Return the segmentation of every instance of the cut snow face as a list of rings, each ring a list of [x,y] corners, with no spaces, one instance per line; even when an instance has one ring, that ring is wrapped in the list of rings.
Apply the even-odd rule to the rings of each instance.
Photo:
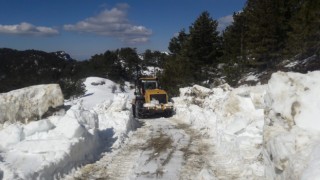
[[[214,144],[212,158],[211,156],[212,166],[211,171],[215,172],[215,178],[220,179],[259,179],[263,178],[264,172],[264,167],[262,159],[262,145],[263,139],[262,135],[264,122],[263,99],[266,92],[266,86],[248,87],[233,89],[226,84],[217,88],[209,89],[197,86],[180,89],[180,97],[173,98],[176,109],[176,114],[174,118],[182,120],[193,128],[197,129],[204,136],[209,136]]]
[[[319,109],[320,105],[320,98],[319,94],[320,86],[320,71],[315,71],[307,74],[293,73],[286,73],[280,72],[273,74],[268,85],[268,92],[265,99],[267,104],[264,132],[265,155],[266,169],[266,177],[269,179],[320,179],[320,164],[314,162],[319,160],[319,156],[318,145],[320,141],[320,124],[319,119],[320,113]]]
[[[192,125],[190,126],[197,129],[205,135],[211,136],[214,143],[214,154],[211,159],[215,162],[212,166],[216,179],[320,179],[319,150],[320,134],[319,123],[317,120],[319,116],[320,99],[319,98],[320,72],[316,71],[307,74],[291,73],[284,73],[282,72],[274,73],[268,84],[263,86],[243,87],[233,89],[225,85],[212,89],[202,88],[198,86],[189,87],[180,89],[180,97],[174,98],[177,113],[174,117]]]
[[[118,85],[106,79],[92,77],[87,79],[85,82],[88,95],[81,98],[66,102],[66,104],[72,106],[66,112],[43,119],[26,124],[19,123],[5,124],[0,131],[0,179],[50,179],[61,178],[62,175],[79,166],[97,159],[103,151],[115,149],[121,144],[128,132],[135,127],[131,114],[128,107],[129,89],[124,86],[124,92],[120,93],[120,89]],[[38,90],[33,92],[42,92],[40,86]],[[17,94],[13,97],[21,98]],[[21,96],[27,96],[22,93]]]
[[[24,122],[28,122],[30,120],[36,120],[41,118],[43,114],[47,112],[50,107],[56,108],[55,107],[63,105],[64,98],[59,85],[57,84],[50,84],[46,85],[41,85],[33,86],[12,91],[5,93],[0,93],[0,124],[6,122],[10,123],[18,121]]]
[[[320,98],[319,94],[320,86],[320,74],[319,70],[314,72],[311,72],[305,75],[298,73],[287,73],[279,72],[273,74],[268,84],[269,89],[268,98],[268,105],[271,106],[272,112],[276,116],[281,117],[284,124],[290,128],[294,125],[296,125],[301,128],[312,130],[320,131],[320,124],[318,118],[320,117],[320,113],[319,109],[320,105]]]
[[[81,113],[81,110],[73,108],[69,110],[65,116],[60,117],[56,116],[46,119],[32,122],[28,124],[12,124],[0,131],[0,155],[4,161],[0,163],[0,167],[9,170],[3,172],[4,176],[4,179],[10,179],[10,177],[14,177],[14,179],[35,179],[39,178],[48,179],[59,176],[59,173],[64,173],[80,163],[91,159],[98,146],[97,136],[95,130],[97,128],[94,121],[96,121],[94,114],[90,113]],[[80,123],[79,119],[83,120]]]

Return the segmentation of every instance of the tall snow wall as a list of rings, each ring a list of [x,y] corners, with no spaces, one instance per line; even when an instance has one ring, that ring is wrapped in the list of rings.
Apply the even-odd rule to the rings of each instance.
[[[176,110],[175,118],[180,119],[198,129],[205,135],[210,136],[215,145],[215,149],[216,153],[212,156],[214,162],[212,167],[216,173],[217,179],[320,179],[320,94],[320,71],[314,71],[306,74],[287,72],[280,72],[274,73],[268,83],[265,85],[246,87],[232,88],[227,85],[223,85],[212,89],[208,89],[197,85],[190,87],[180,89],[180,97],[174,98]]]
[[[194,128],[199,130],[202,135],[210,138],[214,145],[214,153],[208,162],[211,162],[210,168],[215,174],[216,179],[263,179],[264,175],[264,167],[262,159],[262,145],[263,139],[262,135],[264,120],[264,107],[263,100],[266,90],[266,86],[245,87],[234,89],[226,84],[212,89],[205,88],[197,85],[190,87],[180,89],[180,97],[173,98],[176,110],[176,113],[174,117],[190,125]]]
[[[265,99],[266,106],[265,111],[265,122],[263,134],[264,142],[264,158],[266,166],[266,179],[320,179],[320,148],[319,144],[320,140],[320,123],[319,119],[320,115],[320,71],[316,71],[305,74],[286,72],[280,72],[274,73],[268,83],[268,90]]]
[[[43,114],[47,112],[50,107],[54,108],[63,105],[64,101],[63,95],[60,86],[57,84],[49,84],[45,85],[40,85],[32,86],[16,90],[11,91],[7,93],[0,93],[0,122],[1,124],[8,121],[11,122],[20,121],[25,122],[36,119],[40,119]]]

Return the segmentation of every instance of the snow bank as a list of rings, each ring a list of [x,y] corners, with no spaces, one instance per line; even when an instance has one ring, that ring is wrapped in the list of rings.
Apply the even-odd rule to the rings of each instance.
[[[268,104],[272,110],[271,114],[281,117],[286,125],[290,128],[295,124],[301,128],[320,131],[320,123],[317,117],[320,117],[320,113],[319,109],[320,105],[320,98],[319,94],[320,86],[320,71],[314,71],[316,72],[311,72],[306,75],[301,74],[297,73],[286,73],[282,72],[274,73],[271,78],[268,84],[269,89],[268,96],[269,94]]]
[[[10,177],[14,177],[14,179],[34,179],[38,178],[43,179],[51,179],[69,171],[73,167],[85,162],[93,159],[93,156],[97,150],[98,142],[96,131],[98,125],[94,125],[98,118],[93,114],[74,107],[67,111],[66,115],[61,117],[51,117],[47,119],[32,122],[28,124],[12,124],[0,131],[0,155],[3,159],[0,166],[1,169],[7,169],[3,174],[5,179],[10,179]]]
[[[0,93],[0,123],[8,122],[14,122],[19,121],[26,122],[29,120],[40,119],[45,112],[47,112],[50,107],[55,107],[63,105],[64,98],[59,85],[57,84],[49,84],[47,85],[41,85],[33,86],[12,91],[5,93]]]
[[[268,92],[266,98],[266,114],[264,131],[265,159],[267,164],[266,172],[267,178],[274,179],[274,178],[291,179],[320,179],[320,164],[314,161],[319,160],[320,151],[317,146],[320,141],[320,123],[319,119],[320,113],[319,109],[320,105],[320,98],[319,94],[320,86],[320,71],[315,71],[307,74],[278,72],[273,74],[268,84]]]
[[[121,93],[116,95],[111,103],[108,99],[103,103],[96,106],[93,109],[97,114],[99,121],[100,137],[109,141],[113,143],[111,148],[118,149],[126,137],[129,131],[133,130],[138,126],[137,122],[133,119],[131,110],[129,106],[129,95]],[[111,137],[110,134],[114,134]]]
[[[115,93],[119,92],[119,86],[115,83],[114,82],[107,79],[96,77],[88,77],[85,81],[84,83],[86,88],[86,94],[85,96],[81,98],[83,102],[83,107],[87,109],[90,109],[96,105],[102,103],[107,99],[113,100],[112,99]]]
[[[199,130],[203,135],[211,137],[215,144],[215,154],[212,159],[217,178],[228,179],[236,179],[240,177],[243,179],[320,179],[320,148],[319,144],[320,140],[320,122],[318,118],[320,115],[320,98],[319,94],[320,86],[320,72],[316,71],[306,74],[277,72],[273,74],[267,85],[247,87],[231,88],[227,85],[223,85],[216,88],[210,89],[199,86],[188,87],[180,89],[180,97],[174,98],[176,113],[174,117],[192,125],[192,127]]]
[[[180,97],[174,99],[176,110],[175,118],[183,120],[187,123],[191,124],[193,128],[199,129],[202,134],[206,136],[210,136],[215,143],[215,154],[212,158],[214,168],[218,179],[223,177],[227,179],[231,179],[237,177],[252,179],[258,179],[264,176],[264,167],[261,159],[262,145],[263,139],[262,134],[264,121],[263,100],[266,90],[266,86],[248,87],[233,89],[226,84],[216,88],[210,89],[195,85],[196,86],[180,89]]]
[[[119,86],[106,79],[92,77],[87,79],[85,82],[88,94],[82,98],[66,102],[71,108],[64,114],[51,116],[46,119],[31,122],[27,124],[17,123],[6,125],[0,130],[0,179],[58,179],[80,165],[91,162],[100,156],[100,153],[111,148],[118,148],[128,132],[136,127],[129,109],[129,91],[121,93],[117,90],[113,91],[113,86]],[[42,92],[40,86],[38,92]]]

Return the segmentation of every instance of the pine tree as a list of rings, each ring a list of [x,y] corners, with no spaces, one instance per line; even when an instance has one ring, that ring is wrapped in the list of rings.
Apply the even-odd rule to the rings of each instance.
[[[163,68],[162,67],[165,60],[166,54],[164,53],[159,52],[161,51],[153,51],[153,52],[149,49],[147,49],[143,54],[143,66],[150,66]]]
[[[145,50],[145,51],[143,55],[143,63],[146,65],[144,66],[148,66],[152,64],[153,58],[153,54],[151,50],[149,49]]]
[[[247,35],[248,27],[247,22],[243,12],[238,13],[234,13],[233,18],[234,19],[233,23],[226,28],[223,33],[223,55],[221,59],[224,64],[224,73],[227,78],[227,82],[232,85],[239,81],[240,75],[244,70],[246,63],[246,56],[247,48],[246,41],[248,34]]]
[[[168,49],[169,49],[171,53],[169,56],[165,56],[162,59],[163,72],[160,76],[160,80],[163,87],[168,90],[169,96],[175,96],[179,94],[179,88],[185,86],[190,85],[193,81],[193,72],[191,71],[191,67],[190,58],[186,56],[188,49],[188,42],[189,34],[186,33],[184,29],[182,29],[177,36],[172,38],[170,41]]]
[[[136,51],[136,49],[128,48],[121,48],[118,52],[119,60],[122,66],[122,68],[124,71],[124,76],[125,80],[133,81],[135,78],[134,74],[136,73],[136,68],[141,65],[141,60],[138,55]]]
[[[166,58],[164,66],[164,71],[160,77],[160,80],[162,85],[164,89],[168,90],[168,92],[171,96],[175,96],[179,95],[179,88],[192,85],[194,81],[193,78],[193,73],[191,70],[191,65],[187,59],[189,58],[184,56],[178,55],[180,56],[170,56],[166,57]]]
[[[288,0],[248,0],[245,8],[244,9],[245,16],[248,21],[248,37],[247,41],[248,53],[251,57],[251,65],[258,66],[264,66],[266,65],[270,67],[274,65],[278,60],[282,58],[283,52],[287,38],[287,33],[289,29],[288,23],[291,16],[290,8]]]
[[[248,34],[247,35],[248,27],[247,22],[246,20],[243,12],[239,12],[241,13],[234,13],[233,17],[234,21],[231,25],[226,28],[223,33],[223,58],[225,63],[230,61],[233,63],[243,64],[246,62],[244,62],[246,58],[246,42],[245,44]]]
[[[190,57],[197,61],[197,64],[206,65],[212,64],[217,62],[217,58],[220,54],[219,50],[220,46],[220,38],[218,37],[219,33],[217,30],[218,23],[217,21],[212,19],[207,11],[206,11],[202,13],[192,25],[189,29],[190,33],[189,44],[189,53]]]
[[[170,40],[168,49],[169,49],[170,52],[174,55],[180,54],[182,50],[184,47],[185,43],[186,43],[188,38],[188,34],[186,34],[185,29],[182,29],[178,34],[178,36],[176,37],[174,37]]]
[[[107,78],[111,79],[112,80],[117,81],[117,82],[124,78],[122,72],[123,72],[122,67],[120,61],[118,57],[118,51],[113,51],[107,50],[103,55],[106,66],[105,73],[107,74]]]
[[[208,74],[209,66],[214,66],[218,64],[218,60],[221,55],[221,39],[217,30],[218,22],[212,19],[207,11],[204,11],[189,28],[190,33],[186,47],[187,51],[186,52],[186,56],[190,59],[192,66],[194,74],[194,78],[198,83],[208,79]]]
[[[295,13],[290,22],[290,24],[292,31],[288,33],[289,37],[287,45],[287,49],[289,50],[289,54],[294,55],[310,56],[315,54],[319,55],[320,51],[320,2],[312,0],[296,0],[296,5],[294,9]]]

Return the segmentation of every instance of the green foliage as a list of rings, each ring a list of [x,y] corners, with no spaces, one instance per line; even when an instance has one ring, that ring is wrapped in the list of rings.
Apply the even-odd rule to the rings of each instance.
[[[177,55],[181,53],[184,47],[186,42],[187,42],[188,38],[188,36],[190,35],[186,34],[185,29],[182,29],[178,34],[178,36],[176,37],[174,37],[170,40],[168,50],[169,48],[169,50],[173,55]]]
[[[82,83],[83,79],[90,76],[104,77],[117,82],[133,81],[135,77],[136,69],[140,65],[141,61],[138,56],[135,49],[129,48],[124,48],[114,51],[107,51],[103,54],[99,54],[92,56],[90,60],[84,61],[67,60],[57,55],[59,53],[49,53],[34,50],[20,51],[5,48],[0,50],[0,78],[1,82],[0,87],[0,92],[7,92],[16,89],[38,84],[59,83],[66,98],[82,95],[84,92],[84,87]]]
[[[187,57],[180,56],[174,57],[176,56],[169,56],[166,60],[166,62],[164,66],[164,71],[162,75],[160,77],[160,83],[164,89],[166,89],[171,97],[179,94],[179,88],[190,85],[193,82],[191,69],[191,65],[188,60]]]
[[[193,61],[195,66],[212,65],[210,64],[217,63],[218,58],[221,54],[220,49],[221,51],[221,40],[219,36],[219,32],[217,30],[218,22],[212,19],[207,11],[205,11],[196,20],[189,29],[190,33],[188,40],[189,46],[187,46],[187,54]]]
[[[227,65],[223,67],[223,75],[226,76],[226,79],[225,79],[228,84],[232,86],[236,86],[241,77],[241,73],[243,72],[239,71],[239,67],[238,64],[227,64]]]
[[[138,55],[136,51],[136,49],[128,48],[121,48],[118,52],[119,61],[117,62],[120,67],[122,68],[121,71],[123,79],[130,81],[134,81],[135,80],[135,76],[132,76],[136,73],[137,65],[138,67],[141,63],[141,60]]]
[[[298,54],[304,57],[307,57],[315,54],[319,55],[320,51],[320,2],[312,0],[296,0],[294,6],[293,10],[295,12],[290,20],[289,24],[292,29],[288,34],[289,36],[287,45],[287,49],[289,54]]]
[[[171,39],[168,48],[172,54],[165,62],[164,67],[164,71],[161,77],[162,83],[169,92],[170,94],[175,95],[179,94],[178,89],[181,87],[192,85],[196,83],[201,85],[211,77],[209,70],[212,69],[210,66],[214,67],[218,64],[220,56],[222,55],[222,51],[221,46],[222,40],[217,30],[218,22],[212,19],[207,11],[204,11],[189,28],[190,34],[187,34],[184,29],[179,32],[179,34]]]
[[[59,81],[59,84],[61,88],[65,99],[68,99],[77,97],[81,96],[85,94],[85,85],[83,84],[84,80],[82,79],[77,80],[73,80],[68,78],[64,78]]]
[[[164,53],[159,52],[161,51],[152,51],[149,49],[147,49],[143,54],[143,58],[142,65],[143,67],[150,66],[156,67],[163,68],[166,56],[168,56]]]
[[[246,66],[256,68],[274,67],[277,62],[283,58],[288,37],[288,33],[291,29],[289,22],[294,13],[294,6],[296,6],[295,0],[248,0],[245,7],[241,13],[234,14],[234,22],[228,27],[226,29],[223,34],[224,43],[224,55],[222,58],[223,61],[229,63],[230,60],[238,64],[241,72]]]
[[[245,41],[246,41],[248,37],[248,32],[247,34],[248,28],[247,22],[246,20],[243,12],[239,12],[241,13],[234,13],[233,17],[234,21],[234,23],[229,26],[224,30],[223,35],[223,57],[221,58],[225,58],[223,62],[228,62],[232,61],[233,65],[235,63],[243,63],[246,58],[246,45]]]
[[[248,0],[242,12],[234,14],[234,21],[223,33],[223,55],[220,60],[225,64],[224,73],[227,77],[229,83],[234,83],[235,78],[245,72],[254,69],[266,69],[264,68],[274,69],[277,63],[285,58],[289,59],[293,57],[303,58],[319,54],[320,50],[320,1],[306,0]]]
[[[97,54],[93,56],[87,61],[81,61],[77,63],[77,67],[82,74],[81,78],[92,76],[107,78],[116,82],[127,81],[133,81],[135,77],[137,67],[141,66],[141,60],[137,54],[136,49],[130,48],[122,48],[112,51],[108,50],[102,54]]]
[[[184,52],[190,60],[192,70],[193,74],[193,79],[197,82],[195,83],[201,84],[203,81],[208,80],[208,66],[215,66],[218,64],[218,60],[221,55],[221,39],[217,30],[218,22],[212,19],[207,11],[205,11],[199,16],[189,29],[190,33],[187,44],[185,47],[186,49]]]
[[[250,61],[253,61],[253,64],[265,64],[272,65],[279,59],[281,47],[283,48],[283,33],[279,27],[283,23],[280,19],[284,16],[280,10],[284,0],[248,0],[247,5],[244,10],[244,13],[248,22],[248,26],[247,51],[250,53],[251,57]]]
[[[24,51],[20,51],[9,49],[0,49],[0,59],[1,65],[0,78],[1,76],[0,92],[7,92],[12,90],[21,88],[33,85],[42,84],[56,83],[60,84],[61,89],[64,94],[65,98],[69,98],[73,96],[78,96],[84,94],[84,86],[81,79],[81,71],[80,67],[77,62],[71,59],[70,60],[66,60],[55,53],[47,53],[42,51],[30,50]]]

